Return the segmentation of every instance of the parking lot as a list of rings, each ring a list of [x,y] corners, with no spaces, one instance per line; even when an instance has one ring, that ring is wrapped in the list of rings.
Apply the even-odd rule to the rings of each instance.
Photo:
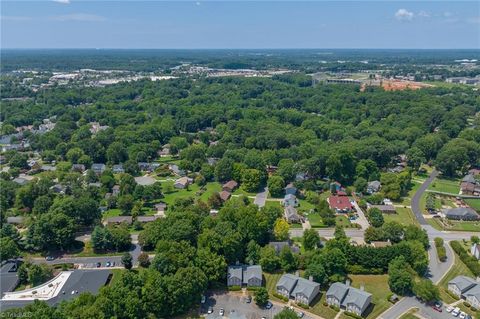
[[[281,311],[284,307],[275,304],[274,303],[270,309],[264,309],[257,306],[254,301],[253,292],[230,292],[227,291],[223,292],[218,292],[210,293],[207,297],[205,304],[202,305],[201,310],[201,314],[210,319],[230,318],[235,319],[258,319],[263,317],[267,319],[272,319],[274,315]],[[250,293],[252,297],[252,301],[247,304],[247,297]],[[207,315],[208,308],[212,306],[213,313]],[[223,317],[220,315],[220,311],[223,307],[224,313]],[[302,318],[308,318],[306,315]]]

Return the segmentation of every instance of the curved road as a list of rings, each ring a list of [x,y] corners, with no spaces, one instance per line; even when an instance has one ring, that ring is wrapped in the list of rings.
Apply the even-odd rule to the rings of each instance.
[[[427,179],[419,188],[414,195],[411,202],[411,207],[414,214],[420,225],[428,225],[428,224],[423,216],[422,210],[420,208],[420,200],[423,194],[427,189],[436,177],[438,176],[439,172],[435,170],[433,170],[429,177]]]

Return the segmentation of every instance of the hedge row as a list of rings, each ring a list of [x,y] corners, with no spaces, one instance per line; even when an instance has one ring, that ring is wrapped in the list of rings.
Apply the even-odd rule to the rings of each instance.
[[[362,319],[364,318],[354,313],[347,311],[345,311],[344,314],[350,317],[357,319]]]
[[[273,293],[273,296],[285,302],[288,302],[289,300],[290,299],[286,297],[277,293]]]
[[[227,288],[229,289],[227,290],[232,291],[239,291],[241,290],[241,286],[231,286]]]
[[[301,302],[297,303],[297,307],[298,306],[304,309],[308,309],[311,308],[307,305],[303,303],[299,303]]]
[[[465,264],[472,272],[475,276],[480,276],[480,264],[476,259],[476,258],[468,254],[468,253],[462,246],[458,241],[451,241],[451,246],[460,258]]]

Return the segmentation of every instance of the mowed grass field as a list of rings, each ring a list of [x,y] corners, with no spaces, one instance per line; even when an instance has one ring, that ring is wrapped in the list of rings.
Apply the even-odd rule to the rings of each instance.
[[[428,189],[433,191],[446,192],[444,193],[458,194],[460,189],[460,182],[459,180],[449,179],[442,179],[438,178],[433,181],[433,182],[429,187]]]
[[[394,221],[399,223],[403,225],[409,225],[413,224],[417,225],[418,221],[414,218],[413,213],[410,208],[396,207],[396,214],[383,214],[383,215],[385,222]]]
[[[465,199],[465,201],[467,204],[478,212],[480,212],[480,199]]]

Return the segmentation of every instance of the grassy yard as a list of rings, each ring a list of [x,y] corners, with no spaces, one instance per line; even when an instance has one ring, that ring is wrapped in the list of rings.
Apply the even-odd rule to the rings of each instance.
[[[321,216],[317,213],[312,213],[308,215],[308,220],[309,220],[312,227],[315,228],[321,228],[326,227],[323,222]]]
[[[448,227],[442,222],[441,222],[439,218],[431,218],[427,219],[428,223],[438,230],[457,231],[463,231],[480,232],[480,221],[458,221],[448,220],[447,223]]]
[[[337,225],[341,226],[345,228],[349,228],[353,225],[347,217],[342,215],[338,215],[337,217],[336,215],[336,225]]]
[[[456,194],[458,194],[460,189],[460,185],[459,187],[460,182],[459,180],[447,179],[440,179],[438,178],[434,180],[434,181],[429,187],[428,189],[430,190],[449,193]]]
[[[480,199],[465,199],[465,202],[471,207],[479,212],[480,212]]]
[[[164,202],[168,205],[172,205],[177,198],[197,197],[196,193],[199,191],[200,187],[196,184],[192,184],[188,186],[188,189],[174,189],[172,193],[164,194],[164,198],[161,200]],[[171,185],[173,187],[174,182],[172,181],[165,181],[167,182],[162,182],[162,187],[164,190],[167,185]]]
[[[352,282],[352,286],[358,288],[363,285],[366,291],[372,294],[372,302],[374,306],[372,310],[366,318],[377,318],[379,315],[392,306],[392,305],[387,299],[388,295],[391,294],[388,284],[388,275],[350,275]]]
[[[243,195],[248,197],[250,196],[255,197],[257,193],[255,192],[248,192],[246,191],[241,187],[237,188],[233,193],[233,195]]]
[[[299,199],[298,201],[299,203],[299,207],[298,205],[297,210],[303,212],[307,212],[311,210],[309,209],[314,209],[315,207],[316,206],[310,203],[305,200],[301,199]]]
[[[112,217],[120,216],[121,214],[121,210],[119,209],[109,209],[103,213],[102,218],[105,219]]]
[[[396,210],[396,214],[383,214],[383,215],[385,222],[392,221],[394,221],[404,225],[418,224],[418,222],[415,217],[414,219],[413,213],[410,208],[397,207]]]
[[[222,187],[220,183],[216,182],[210,182],[212,183],[207,183],[205,186],[205,190],[203,194],[200,197],[201,200],[207,202],[208,198],[215,192],[219,192],[222,191]]]
[[[309,311],[322,317],[328,319],[333,319],[337,315],[337,311],[329,307],[324,305],[325,299],[325,291],[322,291],[320,300],[317,301],[309,310]]]

